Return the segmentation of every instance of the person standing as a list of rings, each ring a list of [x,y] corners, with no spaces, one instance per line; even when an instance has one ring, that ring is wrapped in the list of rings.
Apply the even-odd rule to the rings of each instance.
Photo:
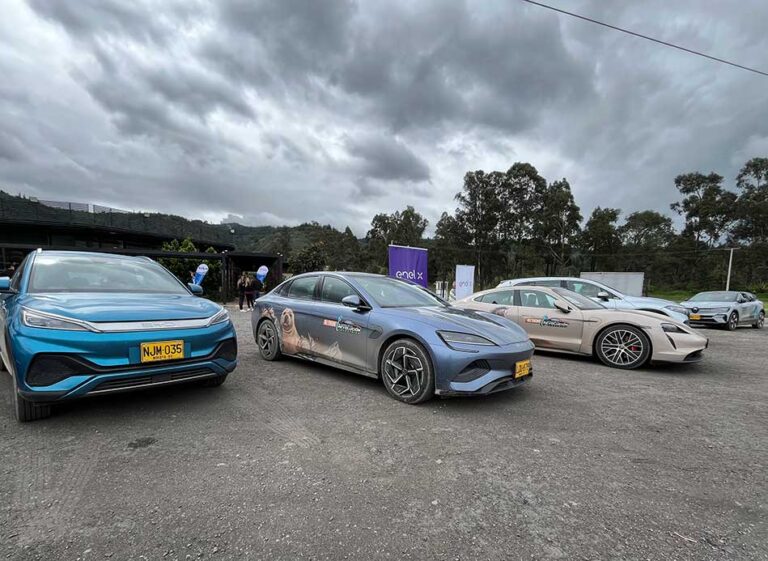
[[[241,312],[244,312],[243,306],[245,298],[246,292],[246,285],[248,281],[248,278],[245,272],[243,272],[238,280],[237,285],[238,292],[239,298],[239,308]]]
[[[248,276],[246,281],[245,290],[245,296],[247,308],[249,310],[254,310],[254,294],[256,290],[256,281],[250,276]]]

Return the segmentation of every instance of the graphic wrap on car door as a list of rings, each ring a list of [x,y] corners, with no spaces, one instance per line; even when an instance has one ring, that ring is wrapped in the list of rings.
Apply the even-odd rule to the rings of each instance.
[[[485,294],[479,297],[477,301],[483,309],[504,317],[516,322],[518,321],[518,311],[514,304],[514,291],[510,289],[502,289]]]
[[[516,291],[515,303],[519,305],[518,309],[519,317],[516,322],[526,330],[535,346],[542,349],[554,348],[576,352],[580,350],[583,327],[583,314],[580,310],[573,308],[568,314],[556,308],[554,304],[555,298],[547,293],[533,289],[522,288]]]
[[[326,349],[326,353],[319,353],[324,357],[346,367],[362,370],[366,369],[366,353],[370,333],[369,326],[369,312],[357,310],[343,305],[342,300],[345,296],[356,295],[360,297],[358,292],[343,279],[324,274],[320,292],[320,297],[316,305],[310,329],[310,333],[320,349]]]
[[[268,308],[262,311],[262,315],[271,318],[278,329],[282,352],[288,355],[299,355],[312,356],[316,351],[314,344],[308,333],[312,315],[312,307],[315,303],[315,294],[320,276],[298,277],[292,281],[281,294],[280,303],[285,305],[281,307]]]

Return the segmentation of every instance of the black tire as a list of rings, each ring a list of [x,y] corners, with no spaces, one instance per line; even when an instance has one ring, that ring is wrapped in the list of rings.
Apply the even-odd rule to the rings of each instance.
[[[259,326],[257,332],[256,340],[261,356],[264,360],[271,361],[279,360],[282,356],[277,328],[271,320],[264,320]]]
[[[434,371],[427,351],[418,343],[410,339],[398,339],[388,345],[381,356],[379,371],[383,383],[388,393],[397,400],[409,404],[419,404],[432,398],[435,390],[435,384]]]
[[[226,374],[206,379],[201,382],[202,387],[219,387],[225,382],[227,378],[227,374]]]
[[[752,325],[753,328],[757,329],[761,329],[764,327],[765,319],[765,312],[761,311],[758,316],[758,318]]]
[[[648,361],[651,355],[651,346],[649,338],[639,329],[629,325],[620,324],[610,326],[600,333],[595,342],[595,355],[606,365],[614,368],[625,369],[635,369],[640,367]]]
[[[730,315],[727,323],[724,328],[729,331],[734,331],[738,328],[739,322],[739,318],[738,313],[734,311]]]
[[[38,404],[26,400],[16,393],[15,394],[15,416],[18,422],[28,422],[48,418],[51,414],[51,406],[47,404]]]

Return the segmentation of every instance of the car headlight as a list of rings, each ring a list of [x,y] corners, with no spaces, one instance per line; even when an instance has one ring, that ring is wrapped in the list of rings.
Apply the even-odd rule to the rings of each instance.
[[[488,339],[481,336],[466,333],[446,331],[438,331],[437,333],[446,344],[450,347],[454,344],[465,345],[495,346],[497,345]]]
[[[672,305],[665,306],[665,310],[666,309],[680,314],[687,315],[689,314],[689,310],[682,306]]]
[[[662,323],[661,326],[662,330],[668,333],[678,333],[687,334],[688,332],[683,329],[675,324],[667,323]]]
[[[72,319],[27,309],[22,309],[22,320],[23,324],[29,327],[60,330],[75,331],[95,331],[87,323]]]
[[[207,325],[210,326],[221,323],[226,322],[230,320],[229,314],[226,309],[222,308],[221,310],[210,319]]]

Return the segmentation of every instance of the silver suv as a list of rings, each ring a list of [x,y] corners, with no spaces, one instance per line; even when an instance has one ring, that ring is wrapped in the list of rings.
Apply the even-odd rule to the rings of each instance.
[[[508,280],[502,281],[497,287],[526,286],[541,286],[566,288],[596,301],[609,308],[626,309],[637,309],[662,314],[682,323],[688,324],[688,309],[674,302],[657,298],[632,296],[626,295],[613,288],[596,281],[575,277],[534,277]]]

